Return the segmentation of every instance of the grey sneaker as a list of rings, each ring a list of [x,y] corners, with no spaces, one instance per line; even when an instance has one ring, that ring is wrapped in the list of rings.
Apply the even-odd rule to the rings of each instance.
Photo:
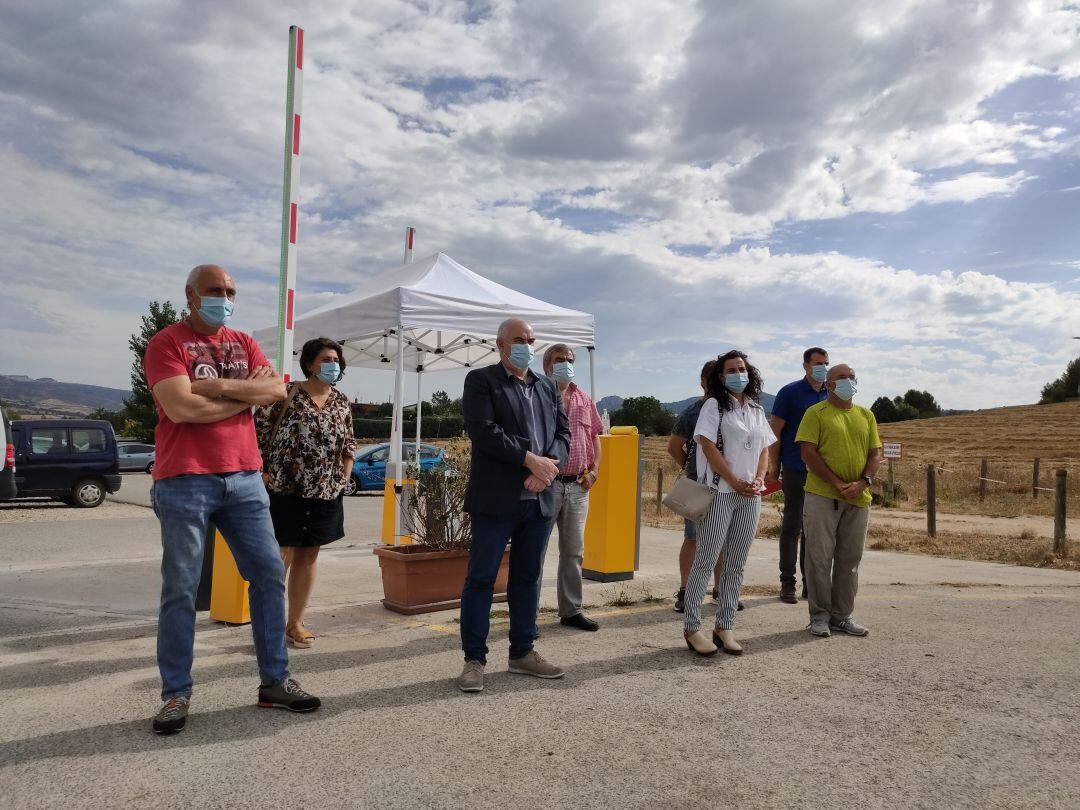
[[[869,630],[856,622],[852,618],[848,617],[839,622],[834,622],[830,620],[829,626],[832,630],[854,636],[860,637],[864,637],[869,634]]]
[[[484,687],[483,678],[485,665],[477,660],[467,660],[461,674],[457,679],[457,684],[460,690],[464,692],[478,692],[482,691]]]
[[[521,658],[510,660],[508,669],[509,673],[529,675],[546,679],[553,679],[562,678],[565,674],[563,669],[547,662],[534,649]]]
[[[320,699],[306,692],[294,678],[289,677],[284,680],[268,685],[260,685],[258,692],[258,706],[264,708],[271,708],[276,707],[299,713],[312,711],[318,709],[321,705]]]
[[[810,633],[815,636],[827,638],[831,636],[828,622],[824,620],[812,620],[808,626]]]
[[[189,707],[189,698],[181,697],[176,697],[165,701],[155,716],[152,725],[154,733],[165,735],[179,732],[184,728]]]

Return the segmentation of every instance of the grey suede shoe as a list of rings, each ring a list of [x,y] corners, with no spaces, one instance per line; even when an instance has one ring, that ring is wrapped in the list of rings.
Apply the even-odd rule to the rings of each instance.
[[[521,658],[509,660],[508,672],[516,674],[522,674],[547,679],[553,679],[562,678],[565,674],[563,669],[548,662],[534,650]]]
[[[464,692],[479,692],[483,690],[484,686],[483,678],[485,665],[479,661],[473,660],[466,661],[462,672],[457,679],[457,684],[460,690]]]
[[[828,622],[823,620],[812,620],[808,626],[810,633],[815,636],[826,638],[830,637],[831,635]]]
[[[848,617],[839,622],[830,621],[829,626],[831,630],[859,637],[866,637],[869,633],[869,629],[855,622],[852,618]]]
[[[262,708],[282,708],[293,712],[302,713],[317,710],[321,705],[320,699],[306,692],[294,678],[289,677],[284,680],[259,687],[257,705]]]
[[[154,733],[164,735],[177,733],[185,727],[189,706],[189,698],[181,697],[176,697],[163,702],[162,706],[154,717],[152,726]]]

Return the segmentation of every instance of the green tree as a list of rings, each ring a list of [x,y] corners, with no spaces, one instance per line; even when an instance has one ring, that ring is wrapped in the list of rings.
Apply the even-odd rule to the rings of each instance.
[[[440,390],[433,393],[431,400],[431,404],[432,410],[435,415],[455,415],[460,414],[461,403],[460,400],[452,400],[446,391]]]
[[[1077,397],[1080,393],[1080,358],[1076,358],[1068,363],[1064,372],[1059,378],[1045,385],[1042,390],[1039,403],[1044,404],[1060,402]]]
[[[116,435],[121,436],[125,435],[123,431],[127,422],[127,418],[124,411],[114,410],[110,410],[103,407],[100,407],[87,414],[86,418],[88,419],[109,421],[112,426]]]
[[[185,318],[187,314],[185,309],[178,314],[171,302],[150,301],[149,314],[142,316],[140,330],[129,337],[129,347],[135,355],[130,374],[132,395],[124,401],[125,407],[124,413],[129,423],[133,423],[134,431],[125,424],[125,431],[133,437],[146,441],[153,441],[155,428],[158,421],[156,407],[151,393],[147,384],[143,362],[147,346],[151,338],[162,329]]]
[[[917,412],[917,418],[928,418],[942,416],[942,410],[936,401],[933,395],[926,391],[918,391],[914,389],[909,389],[902,398],[903,402],[912,407]]]
[[[880,396],[875,400],[870,409],[879,424],[891,423],[901,421],[900,413],[899,409],[894,401],[884,396]]]
[[[611,414],[611,421],[613,425],[632,425],[637,427],[640,433],[647,436],[669,434],[674,424],[676,417],[665,410],[659,401],[654,397],[646,396],[644,397],[632,397],[625,399],[620,407]]]
[[[3,409],[6,413],[10,421],[20,420],[22,417],[21,413],[13,407],[9,406],[4,406]]]

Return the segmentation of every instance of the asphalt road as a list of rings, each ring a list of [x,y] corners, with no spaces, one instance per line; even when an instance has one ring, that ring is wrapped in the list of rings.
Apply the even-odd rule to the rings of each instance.
[[[754,807],[832,806],[1077,806],[1080,801],[1080,635],[1080,574],[868,551],[862,568],[857,617],[873,630],[868,638],[813,639],[805,632],[806,605],[787,606],[770,596],[748,595],[736,629],[747,654],[702,659],[686,651],[671,603],[590,609],[603,627],[592,635],[561,627],[545,612],[539,650],[568,669],[565,680],[547,682],[506,674],[506,619],[497,605],[486,691],[464,696],[451,684],[460,667],[455,612],[405,619],[382,610],[376,558],[370,552],[382,499],[350,500],[349,536],[325,551],[309,625],[320,635],[313,650],[292,651],[293,673],[326,704],[311,716],[255,708],[256,673],[249,630],[198,620],[193,713],[183,734],[161,739],[148,732],[159,689],[154,654],[158,553],[157,523],[148,509],[110,502],[93,513],[7,505],[0,514],[0,807],[261,806],[295,807],[661,807],[696,804]],[[677,533],[645,530],[641,572],[628,590],[666,596],[676,587]],[[748,566],[749,592],[763,591],[776,580],[776,542],[758,540]],[[615,586],[589,583],[586,598],[592,605],[610,601]],[[549,558],[543,603],[553,603],[554,560]]]

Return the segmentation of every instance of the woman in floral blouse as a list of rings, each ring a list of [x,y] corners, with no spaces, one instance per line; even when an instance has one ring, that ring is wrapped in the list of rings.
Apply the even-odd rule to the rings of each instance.
[[[317,338],[304,343],[299,362],[306,379],[290,385],[287,400],[255,409],[256,431],[263,459],[264,479],[269,495],[272,521],[286,568],[288,603],[287,638],[294,647],[310,648],[315,636],[304,627],[304,613],[313,589],[319,548],[344,536],[342,493],[351,473],[355,447],[349,398],[334,388],[346,366],[340,345],[326,338]]]

